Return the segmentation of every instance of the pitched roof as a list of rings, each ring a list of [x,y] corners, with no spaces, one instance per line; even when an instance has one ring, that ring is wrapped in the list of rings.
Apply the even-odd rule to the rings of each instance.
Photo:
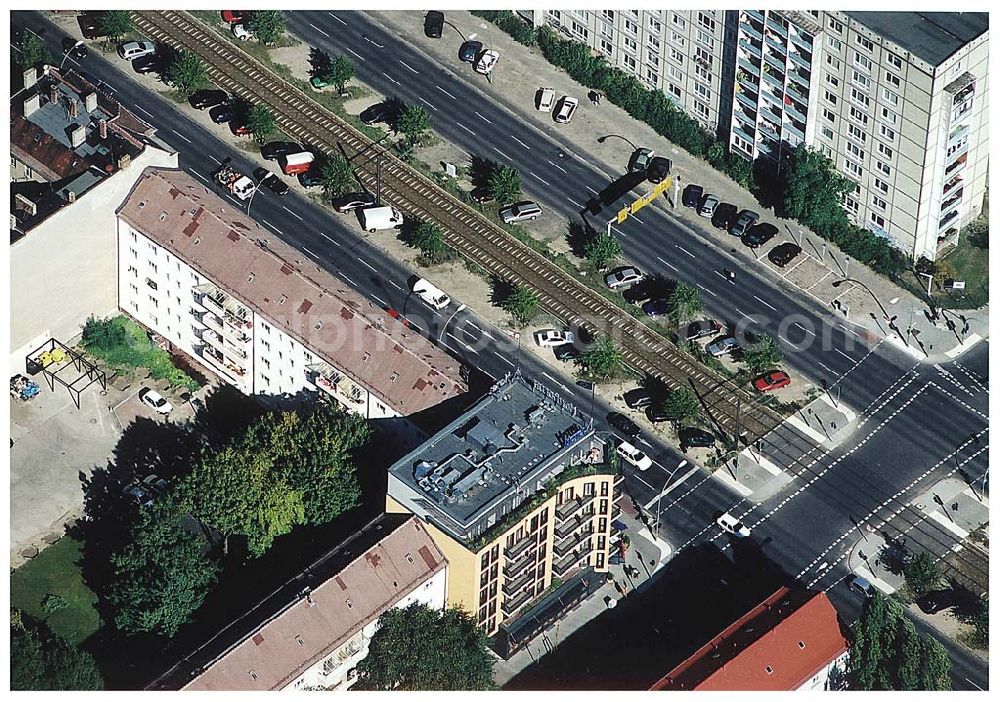
[[[418,519],[410,517],[372,546],[358,553],[351,563],[337,571],[327,573],[327,579],[313,589],[308,597],[297,597],[285,608],[257,627],[247,629],[239,641],[223,652],[182,689],[189,690],[269,690],[280,689],[290,684],[308,669],[337,649],[364,626],[391,608],[411,591],[447,566],[447,561]],[[396,515],[389,515],[376,523],[391,522]]]
[[[39,126],[31,122],[16,112],[11,112],[10,123],[10,145],[12,154],[50,182],[68,178],[88,169],[90,165],[89,161],[61,143]]]
[[[852,11],[844,13],[880,35],[895,43],[933,66],[938,66],[964,46],[989,30],[989,12],[944,12]]]
[[[351,288],[222,199],[186,173],[178,170],[147,168],[119,210],[120,218],[179,257],[209,280],[311,350],[315,354],[372,391],[382,402],[404,416],[419,412],[468,390],[460,374],[460,363],[402,323],[375,306]]]
[[[791,589],[782,587],[703,646],[654,685],[653,690],[745,691],[767,691],[795,690],[804,684],[833,660],[841,656],[849,648],[836,613],[825,593]]]

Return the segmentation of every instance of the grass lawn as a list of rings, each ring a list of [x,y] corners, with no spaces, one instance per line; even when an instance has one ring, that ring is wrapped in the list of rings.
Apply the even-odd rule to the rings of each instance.
[[[68,640],[71,644],[78,645],[101,627],[102,622],[94,606],[98,597],[85,585],[76,562],[80,559],[82,543],[64,536],[55,544],[45,549],[36,558],[12,572],[10,584],[10,595],[11,605],[25,612],[34,618],[46,622],[53,631]],[[57,595],[67,601],[67,606],[51,614],[46,614],[42,608],[42,601],[49,594]]]

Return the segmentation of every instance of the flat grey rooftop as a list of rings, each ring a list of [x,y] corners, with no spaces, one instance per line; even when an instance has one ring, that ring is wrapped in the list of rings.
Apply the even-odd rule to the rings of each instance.
[[[100,119],[111,120],[112,115],[105,113],[99,106],[89,113],[85,108],[84,103],[71,87],[61,82],[54,83],[58,91],[59,98],[55,103],[44,98],[39,108],[27,116],[27,120],[37,125],[67,148],[72,148],[79,156],[90,157],[107,152],[107,147],[100,141],[86,140],[80,146],[73,148],[69,133],[76,127],[83,127],[88,131],[96,129]],[[68,105],[71,101],[77,104],[77,115],[71,118]]]
[[[461,524],[468,524],[476,516],[501,499],[519,492],[526,497],[535,491],[535,482],[560,458],[592,432],[590,422],[578,414],[575,408],[538,384],[517,377],[506,385],[502,380],[479,402],[421,446],[390,467],[390,472],[438,510]]]
[[[844,13],[865,26],[902,47],[933,66],[938,66],[963,46],[988,31],[989,13],[931,12],[853,12]]]

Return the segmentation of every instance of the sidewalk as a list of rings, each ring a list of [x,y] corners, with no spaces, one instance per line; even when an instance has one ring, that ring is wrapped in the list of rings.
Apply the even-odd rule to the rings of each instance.
[[[804,253],[790,270],[777,269],[761,254],[759,259],[743,247],[733,248],[733,237],[709,227],[689,208],[671,208],[666,198],[653,205],[670,210],[692,234],[710,242],[736,259],[739,265],[759,265],[770,269],[769,274],[809,297],[854,327],[859,337],[867,341],[883,339],[924,363],[938,363],[953,360],[989,335],[989,307],[958,313],[947,312],[955,327],[950,329],[943,318],[936,327],[925,315],[926,303],[855,261],[849,260],[837,247],[793,221],[762,212],[779,230],[775,245],[783,239],[799,241]],[[616,138],[598,144],[597,137],[617,133],[640,145],[651,147],[672,159],[674,172],[680,175],[683,184],[697,183],[726,201],[762,211],[747,191],[705,162],[677,148],[646,125],[606,100],[596,107],[585,99],[588,89],[574,82],[565,72],[549,64],[538,49],[520,45],[494,25],[463,11],[448,11],[448,22],[466,35],[474,32],[502,55],[490,82],[482,81],[479,87],[488,101],[502,104],[536,129],[550,135],[565,146],[567,152],[607,173],[610,180],[622,171],[630,155]],[[423,11],[370,12],[368,17],[441,65],[445,74],[458,71],[456,53],[460,39],[454,31],[437,40],[422,35]],[[541,86],[553,87],[557,95],[570,94],[582,99],[572,124],[561,126],[556,134],[548,116],[533,109],[534,92]],[[886,314],[893,319],[898,332],[887,327]],[[835,287],[833,283],[850,278],[850,282]]]
[[[853,545],[848,557],[848,570],[866,579],[876,588],[885,594],[890,595],[897,590],[905,583],[905,579],[900,575],[892,572],[884,561],[881,554],[888,544],[881,534],[869,531]]]

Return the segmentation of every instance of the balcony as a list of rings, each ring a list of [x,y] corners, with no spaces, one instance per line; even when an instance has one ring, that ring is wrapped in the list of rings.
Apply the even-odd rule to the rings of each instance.
[[[594,532],[592,523],[578,532],[557,541],[552,551],[556,557],[562,557],[584,542],[592,536]]]
[[[794,44],[804,53],[808,56],[811,56],[813,49],[813,40],[802,35],[796,30],[792,29],[789,33],[789,36],[793,44]]]
[[[757,119],[755,114],[751,113],[744,109],[738,108],[733,111],[734,117],[745,126],[753,128],[756,124]]]
[[[788,33],[788,29],[773,17],[773,15],[768,15],[766,22],[766,26],[782,37],[787,37]]]
[[[214,331],[221,336],[224,332],[224,326],[216,315],[212,312],[201,312],[200,319],[204,326]]]
[[[746,58],[738,58],[737,64],[741,70],[741,72],[747,74],[748,78],[752,76],[759,79],[761,71],[759,64]]]
[[[766,49],[764,52],[765,58],[770,52],[780,58],[783,65],[787,50],[785,44],[780,41],[769,34],[765,36],[765,45]]]
[[[206,283],[194,289],[202,293],[199,300],[201,305],[224,321],[240,329],[247,330],[252,327],[252,313],[233,298],[210,283]]]
[[[595,514],[594,509],[589,511],[575,514],[558,524],[554,530],[554,537],[558,540],[570,534],[582,525],[591,519]]]
[[[532,539],[528,541],[530,547],[521,551],[514,557],[510,557],[506,558],[503,566],[503,572],[506,577],[515,577],[532,564],[534,563],[536,551],[535,543]]]
[[[524,591],[512,598],[504,598],[500,608],[506,617],[510,617],[522,607],[533,599],[534,595],[532,588]]]
[[[764,21],[764,17],[763,13],[757,10],[752,10],[749,9],[745,10],[740,11],[745,17],[750,19],[763,26]],[[745,19],[742,16],[741,19]]]
[[[740,22],[740,31],[747,36],[751,37],[759,41],[763,41],[763,36],[761,32],[749,22]]]
[[[777,92],[782,93],[784,92],[784,82],[782,77],[775,75],[773,69],[769,71],[765,69],[763,78],[764,82],[774,88]]]
[[[514,561],[530,547],[536,543],[534,535],[526,535],[511,546],[504,549],[505,557],[508,561]]]
[[[502,587],[505,597],[512,597],[523,590],[524,587],[532,583],[537,576],[536,569],[531,568],[526,570],[521,574],[513,578],[506,578]]]
[[[802,71],[796,69],[788,71],[786,77],[793,81],[807,91],[809,90],[810,84],[810,75],[807,71],[804,75]]]
[[[954,177],[943,186],[942,193],[943,197],[948,195],[957,186],[964,182],[964,178],[959,175]]]
[[[784,108],[785,114],[799,122],[806,123],[806,117],[804,113],[798,109],[794,101],[790,102],[786,100],[784,103]]]
[[[783,90],[777,89],[773,85],[769,85],[761,91],[761,94],[767,104],[780,110],[784,109],[784,95]],[[762,106],[765,104],[762,101]]]
[[[581,495],[556,507],[555,512],[557,519],[563,519],[575,513],[582,508],[594,501],[595,495],[592,494],[588,495]]]
[[[964,169],[967,159],[967,153],[962,153],[957,160],[952,163],[945,169],[945,176],[956,175]]]
[[[749,132],[741,125],[734,125],[732,131],[736,135],[737,135],[748,143],[753,144],[755,140],[755,136],[750,132]]]
[[[764,62],[772,71],[778,75],[784,76],[786,68],[785,60],[781,57],[776,55],[772,52],[765,52],[764,57]],[[765,74],[769,69],[765,67]]]
[[[763,135],[776,140],[780,140],[780,132],[768,122],[762,119],[758,123],[758,131]]]
[[[957,209],[953,209],[950,213],[939,221],[938,232],[945,229],[956,221],[958,217],[959,213]]]
[[[582,552],[576,553],[571,553],[553,563],[553,576],[562,578],[585,556]]]
[[[757,109],[757,105],[756,101],[749,97],[742,91],[737,91],[736,96],[737,101],[745,108],[755,112]]]
[[[749,41],[741,38],[738,43],[739,47],[738,56],[756,59],[760,57],[762,52],[762,46],[761,42]]]
[[[246,374],[246,370],[225,358],[223,354],[209,344],[205,344],[199,350],[200,356],[204,359],[214,368],[219,371],[226,377],[238,384],[244,383]]]
[[[793,50],[788,52],[788,56],[792,62],[807,70],[811,70],[811,61],[800,53]]]
[[[365,402],[365,391],[360,387],[326,363],[319,363],[307,366],[307,378],[319,389],[331,395],[343,404],[352,405],[359,405]]]
[[[956,207],[961,203],[964,190],[964,188],[961,188],[950,197],[942,203],[941,209],[940,211],[942,215],[947,212]]]
[[[799,142],[803,141],[805,137],[804,132],[804,127],[794,122],[796,121],[785,120],[782,124],[783,129],[797,138]]]

